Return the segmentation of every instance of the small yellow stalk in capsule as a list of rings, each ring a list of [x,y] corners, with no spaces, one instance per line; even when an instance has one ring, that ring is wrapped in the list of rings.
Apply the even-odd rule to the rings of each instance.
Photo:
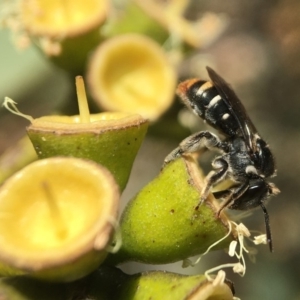
[[[18,111],[14,101],[8,98],[5,99],[4,106],[12,112],[29,120],[31,124],[26,130],[39,158],[46,158],[56,156],[69,156],[89,159],[103,165],[111,171],[120,187],[122,191],[125,187],[129,177],[134,160],[144,138],[148,127],[148,121],[137,114],[123,113],[115,112],[94,114],[90,115],[82,77],[78,76],[76,79],[76,85],[80,115],[72,116],[46,116],[35,119]]]
[[[86,95],[85,90],[84,82],[82,76],[76,76],[76,87],[78,103],[79,108],[80,122],[83,123],[90,123],[90,114],[87,99]]]

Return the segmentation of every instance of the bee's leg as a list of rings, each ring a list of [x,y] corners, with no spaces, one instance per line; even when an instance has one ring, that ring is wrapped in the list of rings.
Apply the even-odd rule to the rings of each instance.
[[[201,197],[199,203],[196,207],[197,210],[199,207],[206,199],[207,198],[211,188],[213,186],[225,178],[226,175],[229,167],[228,162],[224,159],[219,157],[214,160],[212,164],[213,166],[216,170],[212,171],[207,175],[206,179],[206,183],[203,189],[202,188]]]
[[[234,202],[238,199],[248,190],[249,186],[249,180],[246,180],[234,190],[222,203],[220,208],[218,212],[218,216],[219,216],[222,210],[227,207],[230,208],[233,204],[234,206]]]
[[[190,136],[183,140],[176,149],[175,149],[168,155],[167,156],[164,161],[163,167],[170,162],[181,156],[185,153],[191,153],[200,151],[202,149],[206,148],[212,150],[212,149],[219,150],[227,152],[227,144],[226,142],[222,142],[217,136],[212,133],[208,131],[201,131]]]

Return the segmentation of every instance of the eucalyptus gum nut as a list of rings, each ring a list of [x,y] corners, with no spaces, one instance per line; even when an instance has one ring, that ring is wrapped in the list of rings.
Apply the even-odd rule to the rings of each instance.
[[[231,283],[224,283],[217,285],[207,281],[204,275],[199,275],[189,276],[172,273],[158,271],[146,272],[132,275],[128,275],[116,268],[102,266],[88,277],[73,283],[62,284],[41,282],[34,279],[24,277],[6,278],[0,279],[0,292],[1,300],[51,300],[80,299],[107,300],[134,300],[163,299],[180,300],[184,299],[189,300],[226,300],[232,299]]]
[[[156,271],[142,274],[141,276],[136,276],[132,278],[130,284],[128,284],[120,294],[120,299],[141,300],[153,299],[176,300],[188,299],[201,300],[219,300],[233,299],[232,291],[228,285],[224,283],[220,286],[214,286],[212,282],[207,281],[204,275],[186,276],[172,273],[160,272]]]
[[[57,157],[37,161],[29,165],[5,181],[0,190],[0,208],[1,212],[0,233],[0,276],[15,276],[26,275],[52,281],[71,281],[85,276],[95,270],[106,257],[115,229],[111,222],[117,218],[119,196],[119,189],[113,177],[107,169],[91,161],[76,158]]]
[[[204,275],[199,275],[189,276],[159,271],[146,272],[132,275],[128,275],[117,269],[102,266],[90,276],[90,283],[89,296],[96,300],[110,300],[114,299],[131,300],[144,300],[153,299],[176,300],[188,299],[192,300],[222,300],[233,299],[233,293],[231,289],[231,284],[226,282],[215,285],[213,282],[209,282]]]
[[[56,282],[70,282],[78,279],[83,277],[87,275],[92,271],[96,269],[104,260],[107,255],[107,252],[91,251],[83,255],[75,261],[70,262],[60,266],[56,266],[37,271],[33,270],[21,270],[17,268],[14,268],[9,265],[5,264],[4,262],[0,262],[0,276],[5,277],[16,277],[25,275],[25,276],[34,278],[45,281]]]
[[[82,72],[85,68],[85,63],[90,51],[104,39],[100,34],[101,27],[105,21],[107,16],[110,4],[107,0],[98,1],[96,0],[88,0],[84,1],[78,0],[67,0],[63,1],[51,0],[23,0],[20,4],[20,19],[28,35],[39,49],[51,60],[61,67],[75,73]]]
[[[107,261],[114,264],[130,260],[153,264],[164,264],[182,260],[205,252],[209,246],[223,237],[228,233],[228,220],[225,214],[221,213],[220,217],[217,216],[218,204],[211,195],[196,211],[195,208],[199,202],[203,185],[203,178],[194,159],[190,155],[185,158],[180,158],[168,164],[155,179],[142,189],[135,198],[131,200],[122,215],[120,224],[122,240],[121,249],[115,254],[110,256]],[[218,249],[227,247],[232,239],[232,237],[223,241],[212,249]]]
[[[150,38],[140,34],[131,33],[117,36],[109,39],[96,48],[91,57],[87,69],[87,83],[89,91],[98,106],[107,111],[115,111],[136,113],[152,121],[157,120],[173,103],[177,79],[175,68],[171,63],[166,54],[159,44]]]
[[[148,125],[147,121],[139,116],[121,113],[103,113],[90,116],[92,117],[91,123],[79,123],[78,116],[68,117],[52,116],[35,119],[31,125],[27,128],[27,132],[39,158],[46,158],[54,156],[69,156],[90,159],[106,167],[113,175],[121,190],[125,188],[129,177],[134,160],[147,131]]]
[[[47,281],[56,282],[71,282],[87,275],[93,271],[103,262],[107,255],[107,251],[101,251],[103,252],[95,251],[91,251],[84,254],[76,261],[71,262],[61,266],[42,270],[40,271],[29,272],[25,275],[35,278]]]

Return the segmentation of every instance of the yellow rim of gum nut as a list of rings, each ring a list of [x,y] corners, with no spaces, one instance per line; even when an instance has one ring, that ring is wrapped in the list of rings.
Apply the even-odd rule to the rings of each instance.
[[[115,177],[121,189],[124,189],[128,180],[135,157],[140,147],[146,133],[148,126],[148,121],[139,115],[135,114],[114,112],[107,112],[96,114],[90,114],[86,97],[83,79],[81,76],[76,76],[76,85],[79,109],[79,115],[73,116],[46,116],[34,119],[30,116],[22,114],[17,108],[14,101],[9,98],[5,98],[4,106],[13,113],[28,119],[32,123],[27,128],[27,132],[39,158],[46,158],[56,156],[69,156],[93,160],[109,169]]]
[[[169,61],[161,46],[151,39],[142,35],[136,34],[127,34],[114,37],[101,44],[94,52],[89,63],[87,73],[87,84],[94,99],[104,110],[137,113],[152,121],[158,118],[169,108],[173,101],[177,78],[175,70]]]
[[[90,272],[90,268],[97,268],[86,261],[87,271],[80,260],[86,260],[85,256],[91,254],[89,259],[99,262],[105,258],[107,253],[105,249],[110,241],[114,228],[112,223],[117,217],[119,190],[112,175],[103,167],[93,162],[77,158],[55,157],[34,162],[12,176],[3,184],[0,190],[1,221],[0,226],[0,262],[29,274],[58,267],[58,278],[60,277],[59,268],[69,264],[72,268],[64,275],[72,277],[74,273],[80,277]],[[79,266],[83,270],[71,270]]]
[[[96,27],[103,23],[107,15],[109,7],[109,1],[87,0],[83,1],[79,0],[63,0],[65,1],[57,0],[23,0],[21,3],[21,19],[27,31],[34,35],[42,35],[57,38],[61,38],[72,37],[83,34],[91,29]]]

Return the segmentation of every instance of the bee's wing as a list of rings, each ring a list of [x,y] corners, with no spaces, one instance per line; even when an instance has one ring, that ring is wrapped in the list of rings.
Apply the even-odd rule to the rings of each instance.
[[[255,127],[248,115],[243,105],[235,93],[226,81],[220,76],[212,69],[210,67],[206,67],[210,78],[212,82],[218,91],[220,95],[226,104],[232,115],[235,118],[239,125],[241,133],[250,149],[254,149],[253,148],[254,135],[258,132]]]

